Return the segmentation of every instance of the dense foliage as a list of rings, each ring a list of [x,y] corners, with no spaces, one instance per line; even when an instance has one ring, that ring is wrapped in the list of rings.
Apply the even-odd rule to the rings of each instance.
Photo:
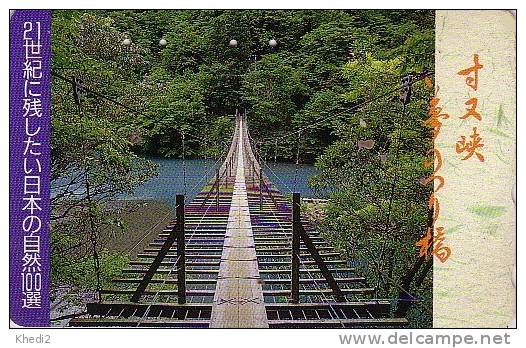
[[[287,11],[283,10],[205,11],[59,11],[55,12],[53,25],[54,53],[53,68],[62,70],[65,75],[82,77],[90,87],[114,97],[142,114],[128,113],[127,118],[140,128],[142,142],[136,150],[154,155],[181,156],[181,131],[199,137],[189,147],[190,155],[200,156],[209,155],[211,144],[218,144],[217,132],[226,139],[229,128],[216,119],[234,114],[236,109],[247,110],[255,139],[267,138],[270,124],[275,134],[284,133],[309,121],[317,111],[331,112],[334,108],[347,106],[351,102],[339,98],[350,86],[344,75],[345,64],[370,59],[400,59],[400,72],[418,71],[432,66],[434,17],[432,11]],[[332,140],[328,131],[307,135],[309,143],[325,145]],[[296,139],[284,139],[279,146],[281,159],[291,159],[290,146],[296,143]],[[303,160],[313,162],[317,151],[307,151]],[[273,144],[263,147],[263,153],[275,153]],[[237,39],[238,46],[234,48],[227,46],[231,38]],[[279,45],[273,49],[267,42],[274,37]],[[125,37],[130,39],[131,46],[121,45]],[[162,37],[168,42],[165,47],[158,45]],[[323,99],[331,104],[326,106]]]
[[[92,220],[95,229],[106,223],[100,206],[105,200],[132,189],[154,174],[154,168],[138,155],[182,157],[182,140],[185,135],[185,156],[190,157],[219,156],[228,143],[232,128],[230,117],[238,110],[247,112],[251,131],[262,156],[316,164],[321,172],[310,184],[321,190],[332,192],[321,229],[368,276],[380,297],[397,298],[402,290],[418,300],[409,313],[413,326],[431,326],[432,292],[431,272],[425,274],[409,289],[404,288],[404,277],[418,258],[414,244],[426,229],[428,212],[426,204],[431,188],[420,184],[429,171],[422,166],[431,147],[429,132],[423,124],[433,83],[416,82],[411,100],[404,108],[399,99],[400,77],[406,74],[434,68],[434,13],[430,11],[318,11],[314,10],[172,11],[55,11],[53,21],[53,71],[66,79],[81,78],[84,86],[101,95],[84,91],[80,105],[74,99],[71,84],[55,76],[53,83],[53,177],[58,188],[54,211],[57,221],[53,236],[59,245],[83,242],[67,231],[83,216]],[[358,146],[359,142],[373,140],[373,146]],[[277,48],[269,47],[270,38],[278,41]],[[231,39],[237,39],[238,47],[228,47]],[[158,45],[161,38],[166,40],[167,46]],[[91,199],[85,199],[89,187]],[[131,45],[122,45],[129,38]]]

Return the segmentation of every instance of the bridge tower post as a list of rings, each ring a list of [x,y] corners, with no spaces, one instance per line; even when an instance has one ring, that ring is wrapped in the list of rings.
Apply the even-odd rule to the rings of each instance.
[[[293,193],[292,216],[292,234],[293,238],[292,243],[292,253],[291,288],[291,303],[299,303],[299,282],[300,274],[299,270],[300,262],[300,223],[301,225],[300,216],[300,193]]]
[[[225,165],[225,169],[223,173],[224,176],[225,174],[225,188],[228,188],[228,182],[230,175],[230,171],[229,167],[230,159]]]
[[[254,161],[252,161],[251,172],[252,180],[252,184],[254,188],[256,184],[256,177],[255,179],[256,174]]]
[[[186,303],[185,270],[185,243],[184,200],[184,195],[178,194],[176,197],[176,222],[160,249],[134,292],[129,302],[139,302],[158,269],[161,265],[163,260],[168,254],[173,244],[176,243],[177,247],[177,254],[178,258],[176,263],[177,269],[178,295],[178,299],[179,303]]]
[[[263,183],[262,170],[260,166],[259,173],[259,198],[260,202],[259,203],[260,207],[260,211],[264,210],[263,209]]]
[[[216,178],[215,182],[216,190],[216,211],[219,211],[219,189],[220,183],[219,181],[220,177],[219,173],[219,169],[217,169],[216,172]]]
[[[186,304],[186,285],[185,264],[186,260],[185,247],[185,230],[184,195],[176,195],[176,222],[177,226],[176,230],[177,238],[177,278],[178,304]]]

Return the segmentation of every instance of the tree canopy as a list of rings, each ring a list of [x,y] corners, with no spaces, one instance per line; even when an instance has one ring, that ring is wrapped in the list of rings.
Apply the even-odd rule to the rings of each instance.
[[[183,130],[196,134],[216,134],[211,129],[225,124],[215,119],[234,114],[236,109],[247,110],[252,132],[257,141],[269,136],[268,129],[278,136],[314,118],[308,116],[329,107],[319,102],[325,98],[333,110],[347,106],[356,99],[341,97],[349,95],[348,89],[358,83],[363,86],[365,95],[371,95],[369,83],[373,79],[380,88],[385,86],[374,72],[375,67],[395,63],[391,81],[396,81],[402,73],[433,68],[433,11],[368,11],[206,10],[159,11],[153,10],[95,11],[55,11],[53,24],[54,54],[53,67],[78,76],[95,89],[114,96],[127,105],[141,111],[141,115],[127,114],[127,121],[132,121],[144,141],[134,150],[147,154],[174,157],[181,156],[180,138]],[[329,127],[325,131],[305,134],[307,143],[326,145],[331,139]],[[291,152],[286,149],[296,143],[296,139],[283,139],[278,152],[283,160],[291,159]],[[191,156],[205,156],[211,149],[197,141],[189,146]],[[350,76],[351,66],[357,64],[366,69],[361,77]],[[303,160],[313,162],[316,156],[307,151]],[[227,46],[231,38],[237,39],[238,46],[234,48]],[[278,44],[275,48],[268,46],[269,39],[275,39]],[[275,153],[274,149],[263,146],[262,153]],[[130,38],[130,46],[122,45],[123,38]],[[167,46],[158,45],[161,38],[166,40]],[[209,144],[217,143],[219,139],[207,139]]]

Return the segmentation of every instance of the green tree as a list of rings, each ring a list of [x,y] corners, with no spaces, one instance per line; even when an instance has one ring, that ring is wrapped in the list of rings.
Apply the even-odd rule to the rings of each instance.
[[[410,315],[415,326],[431,326],[432,290],[431,273],[427,274],[423,285],[406,289],[403,280],[408,271],[408,265],[412,265],[418,258],[415,243],[425,231],[428,225],[428,214],[427,201],[432,189],[422,184],[424,178],[430,174],[430,170],[423,166],[424,161],[431,161],[428,152],[432,146],[429,130],[422,123],[427,117],[427,104],[431,91],[423,87],[423,81],[413,84],[411,102],[404,106],[399,99],[399,77],[405,69],[402,57],[380,60],[367,55],[363,60],[356,60],[345,65],[343,75],[350,82],[347,91],[341,96],[354,106],[335,120],[334,131],[338,139],[327,147],[315,164],[322,172],[312,180],[312,185],[320,189],[332,191],[330,203],[327,208],[327,217],[322,227],[326,236],[340,247],[362,270],[377,289],[377,295],[384,298],[397,298],[401,290],[410,294],[419,300]]]
[[[104,251],[99,239],[100,229],[115,222],[108,220],[105,207],[107,203],[122,194],[128,193],[155,174],[155,167],[132,151],[134,136],[142,130],[122,105],[133,105],[137,100],[130,92],[129,80],[136,81],[136,75],[144,66],[140,48],[131,47],[126,51],[119,47],[124,35],[111,27],[110,22],[91,13],[68,13],[63,17],[60,12],[53,17],[53,70],[55,74],[52,86],[52,136],[51,140],[52,240],[53,279],[75,282],[73,272],[77,271],[73,264],[95,262],[95,268],[111,268],[108,262],[123,262],[123,257]],[[103,90],[106,96],[118,92],[117,105],[101,98],[102,94],[93,94],[98,90]],[[132,69],[127,82],[117,78],[127,69]],[[99,278],[88,283],[101,287],[105,279]],[[74,78],[82,82],[75,88],[71,85]],[[73,90],[78,92],[74,97]]]
[[[250,116],[250,120],[252,128],[256,134],[262,134],[264,130],[273,129],[288,129],[292,123],[292,117],[305,103],[308,91],[301,78],[301,70],[294,68],[290,63],[292,58],[285,54],[270,54],[263,57],[261,60],[254,63],[252,68],[244,75],[242,90],[244,100],[248,104],[251,111]]]

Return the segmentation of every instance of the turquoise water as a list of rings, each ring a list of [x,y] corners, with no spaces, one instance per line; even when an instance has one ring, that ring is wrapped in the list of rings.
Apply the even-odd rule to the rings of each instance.
[[[136,199],[150,199],[162,201],[173,206],[176,194],[186,194],[191,198],[201,190],[203,186],[215,173],[215,168],[220,164],[215,161],[202,159],[184,161],[180,159],[152,158],[148,158],[159,165],[159,175],[151,179],[136,189],[134,193],[127,198]],[[303,197],[313,197],[316,193],[307,186],[307,180],[318,172],[313,166],[303,165],[298,165],[287,163],[268,163],[269,168],[264,167],[264,172],[283,194],[293,191],[300,192]]]

